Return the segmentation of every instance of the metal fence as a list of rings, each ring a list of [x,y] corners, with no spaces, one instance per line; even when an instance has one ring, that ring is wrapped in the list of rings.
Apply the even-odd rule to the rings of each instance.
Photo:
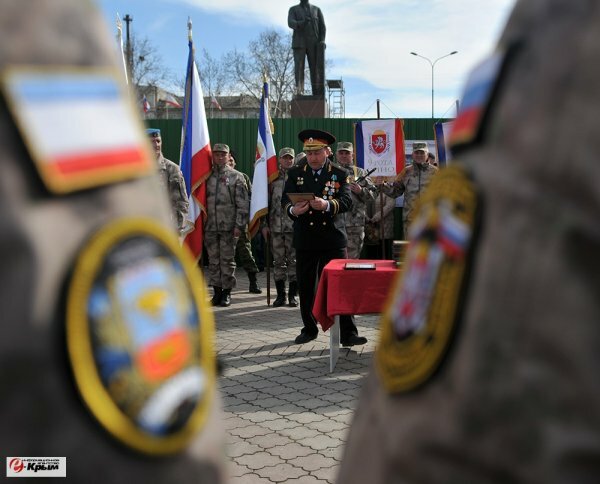
[[[252,176],[257,141],[258,119],[207,119],[208,127],[211,143],[226,143],[236,152],[238,164],[236,168]],[[339,141],[353,141],[354,124],[365,119],[338,119],[326,118],[324,119],[273,119],[274,131],[273,137],[276,150],[286,146],[294,148],[297,152],[302,150],[302,144],[298,139],[297,134],[304,129],[311,128],[324,130],[333,133]],[[165,120],[146,120],[147,127],[160,128],[163,140],[163,153],[165,157],[179,164],[181,139],[181,119],[175,119]],[[447,121],[427,118],[409,118],[404,120],[404,135],[406,140],[434,140],[433,127],[434,121]]]

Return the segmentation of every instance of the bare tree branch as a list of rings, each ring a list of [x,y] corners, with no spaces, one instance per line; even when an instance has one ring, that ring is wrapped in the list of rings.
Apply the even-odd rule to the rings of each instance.
[[[291,100],[294,93],[293,53],[291,47],[291,33],[284,33],[271,29],[262,32],[256,40],[249,42],[248,53],[243,53],[236,50],[227,54],[226,63],[230,68],[229,72],[232,77],[232,84],[237,85],[238,89],[244,93],[260,99],[262,90],[263,78],[263,72],[267,75],[270,87],[270,102],[273,116],[278,117],[285,116],[286,107]]]

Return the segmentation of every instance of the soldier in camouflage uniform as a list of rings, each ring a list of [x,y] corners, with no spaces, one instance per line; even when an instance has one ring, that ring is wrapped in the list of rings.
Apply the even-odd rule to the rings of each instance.
[[[236,258],[247,273],[249,281],[249,293],[259,294],[262,292],[257,280],[257,274],[259,270],[253,255],[249,238],[248,226],[241,234],[236,246]],[[249,199],[251,198],[252,186],[249,176],[246,173],[240,172],[244,179],[246,184]],[[230,152],[229,164],[234,170],[236,167],[235,154]]]
[[[381,188],[384,193],[392,198],[396,198],[404,193],[403,221],[404,239],[408,239],[408,233],[409,225],[413,217],[413,212],[415,205],[421,194],[429,184],[433,176],[438,172],[437,168],[427,162],[429,150],[426,142],[415,142],[412,147],[413,151],[412,156],[413,160],[413,164],[407,167],[399,174],[391,185],[384,183]]]
[[[207,219],[205,225],[205,235],[204,242],[209,256],[208,283],[214,288],[214,295],[212,299],[213,306],[228,307],[231,303],[231,290],[236,286],[235,271],[235,249],[238,239],[246,228],[248,223],[249,207],[248,192],[245,181],[241,173],[231,168],[228,163],[230,150],[228,144],[214,144],[213,151],[213,170],[206,182],[207,198]]]
[[[161,183],[169,195],[171,201],[172,213],[172,219],[181,235],[185,233],[187,229],[187,217],[189,205],[184,178],[178,165],[164,157],[162,153],[162,139],[160,129],[151,128],[146,130],[148,134],[156,156]]]
[[[146,482],[213,484],[227,481],[223,455],[224,437],[218,391],[209,391],[214,385],[215,374],[205,373],[199,389],[213,402],[205,414],[205,430],[189,432],[188,423],[192,402],[189,377],[183,392],[172,387],[181,373],[166,373],[151,382],[156,391],[170,389],[152,399],[152,414],[173,419],[159,429],[143,426],[120,407],[119,395],[139,405],[139,394],[146,390],[133,347],[142,347],[135,326],[166,322],[159,312],[180,305],[193,308],[188,292],[191,286],[203,302],[206,290],[198,272],[196,287],[183,284],[181,268],[197,273],[192,259],[176,267],[170,263],[179,243],[171,228],[171,209],[167,193],[163,190],[144,128],[130,106],[115,54],[115,40],[93,2],[74,0],[3,0],[0,4],[0,70],[3,80],[0,108],[0,268],[0,396],[0,454],[4,456],[66,456],[68,480],[87,483]],[[56,160],[37,157],[42,153],[48,154],[46,142],[63,144],[72,162],[86,168],[85,187],[76,176],[66,191],[55,191],[41,173]],[[32,103],[53,119],[39,130],[40,119],[18,123],[26,105],[8,93],[14,88],[23,88],[4,77],[9,71],[25,80],[36,81],[38,98]],[[113,353],[110,369],[96,365],[93,356],[100,356],[103,328],[120,326],[123,346]],[[159,297],[154,317],[144,317],[143,308],[115,304],[136,292],[132,280]],[[150,267],[163,277],[168,266],[177,269],[170,277],[179,287],[172,291],[159,280],[155,288],[139,277]],[[103,325],[90,324],[94,296],[109,293],[98,311],[112,310]],[[182,345],[173,344],[151,361],[163,369],[181,354]],[[113,149],[107,124],[124,134],[120,138],[131,151]],[[204,348],[184,336],[184,354],[203,356]],[[100,107],[110,101],[110,111],[73,109],[78,101],[91,101]],[[71,120],[96,144],[73,139]],[[70,350],[77,346],[88,348],[79,360]],[[187,434],[194,438],[182,449],[176,441]],[[76,372],[91,368],[91,378],[76,378]],[[109,253],[98,248],[98,242],[110,244],[109,238],[114,237]],[[146,232],[150,230],[170,243],[168,248]],[[65,88],[59,100],[52,86],[57,82]],[[133,165],[134,169],[121,179],[113,176]],[[76,284],[73,277],[84,274],[88,284]],[[184,320],[190,332],[199,318]],[[107,177],[98,177],[96,170],[103,163]],[[140,440],[153,448],[151,452],[140,451]],[[182,328],[181,321],[171,321],[165,326]],[[117,233],[130,233],[124,244]],[[115,382],[99,391],[103,381]],[[202,327],[210,326],[202,317]]]
[[[454,483],[503,483],[590,484],[599,482],[600,472],[600,256],[600,126],[597,121],[600,96],[600,10],[597,2],[565,2],[561,0],[520,0],[515,7],[492,55],[479,64],[468,78],[462,105],[450,136],[453,162],[438,173],[422,198],[413,225],[398,294],[401,300],[416,281],[421,291],[414,300],[424,318],[412,334],[397,332],[403,316],[383,317],[373,368],[364,384],[337,481],[341,484]],[[478,120],[467,113],[486,113]]]
[[[269,214],[268,226],[264,226],[262,230],[265,241],[271,239],[274,269],[274,276],[277,293],[277,297],[273,303],[273,307],[279,307],[285,304],[286,295],[285,282],[289,278],[289,306],[294,307],[298,306],[297,295],[296,262],[296,254],[293,245],[293,222],[283,209],[281,205],[281,199],[287,176],[287,171],[293,166],[295,153],[293,148],[286,147],[281,149],[279,153],[279,176],[270,185]]]
[[[365,175],[365,170],[353,164],[353,144],[349,142],[338,142],[336,155],[338,164],[348,172],[352,201],[352,210],[344,214],[348,241],[347,246],[348,259],[359,259],[363,245],[365,229],[365,222],[366,202],[373,199],[373,193],[376,188],[370,178],[366,177],[356,184],[356,180]]]

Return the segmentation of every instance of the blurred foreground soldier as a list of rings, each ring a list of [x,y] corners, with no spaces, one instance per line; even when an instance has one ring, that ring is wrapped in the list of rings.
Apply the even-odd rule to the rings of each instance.
[[[207,218],[204,229],[205,233],[204,243],[209,257],[208,280],[214,291],[211,305],[226,307],[231,305],[231,290],[236,286],[235,269],[235,248],[238,240],[248,223],[249,208],[248,191],[243,175],[229,166],[229,145],[218,143],[213,146],[213,170],[206,183],[207,197]]]
[[[357,483],[598,483],[600,474],[600,386],[599,369],[600,315],[600,225],[600,128],[595,121],[600,100],[600,12],[595,2],[522,1],[517,4],[494,55],[478,66],[467,82],[461,114],[457,117],[451,137],[455,159],[431,183],[413,223],[401,284],[394,292],[389,312],[382,320],[381,339],[374,359],[375,367],[366,382],[352,427],[338,483]],[[465,119],[464,112],[483,115]]]
[[[381,190],[387,195],[394,198],[404,194],[403,220],[404,236],[404,240],[408,239],[408,231],[409,225],[413,218],[413,211],[421,195],[429,184],[432,178],[439,170],[427,162],[428,158],[428,146],[426,142],[414,142],[412,148],[412,165],[406,167],[396,178],[394,182],[390,185],[386,183],[381,186]]]
[[[205,302],[206,289],[192,259],[181,247],[171,230],[169,201],[161,187],[147,138],[117,72],[114,41],[92,3],[75,0],[6,0],[0,3],[0,168],[0,306],[2,310],[0,329],[0,454],[15,457],[7,466],[7,474],[25,475],[29,456],[66,457],[66,474],[73,482],[177,482],[212,483],[222,481],[223,430],[220,426],[211,342],[214,333],[211,309]]]
[[[297,266],[297,277],[299,288],[301,314],[304,326],[300,334],[295,340],[295,344],[303,344],[315,339],[318,334],[317,322],[312,313],[316,291],[316,285],[323,268],[331,259],[346,259],[346,250],[347,238],[342,214],[351,209],[352,203],[347,175],[344,170],[336,167],[328,160],[326,148],[336,141],[332,134],[323,131],[310,129],[299,133],[299,138],[304,144],[304,150],[307,154],[307,164],[294,167],[289,170],[281,202],[287,215],[294,221],[294,246],[296,250]],[[340,316],[340,340],[343,346],[361,345],[367,342],[366,338],[359,336],[351,316]],[[291,201],[295,194],[308,195],[309,199]]]
[[[180,234],[184,234],[186,230],[186,223],[189,205],[184,178],[178,165],[170,160],[166,159],[162,153],[162,139],[160,129],[151,128],[146,130],[153,148],[156,157],[161,183],[165,189],[171,201],[172,213],[172,219],[176,226]]]
[[[285,283],[289,278],[289,306],[297,307],[296,254],[293,244],[293,222],[283,209],[281,201],[288,171],[293,166],[295,153],[293,148],[286,147],[279,150],[279,176],[269,185],[270,191],[268,225],[262,228],[263,235],[266,240],[271,240],[274,270],[274,278],[277,292],[277,296],[273,303],[273,307],[279,307],[284,305],[286,300],[286,292]]]
[[[366,204],[368,200],[373,200],[373,192],[376,188],[370,178],[365,176],[365,170],[353,164],[353,144],[349,142],[338,142],[337,149],[337,160],[340,166],[347,171],[349,177],[352,202],[352,209],[345,214],[345,223],[348,241],[347,249],[348,259],[359,259],[362,250],[365,232],[365,224]]]
[[[236,258],[239,262],[239,263],[246,272],[249,280],[249,293],[259,294],[262,292],[257,280],[257,274],[259,270],[253,255],[251,244],[249,239],[248,226],[246,225],[245,230],[243,230],[236,245]],[[252,185],[249,176],[245,173],[237,171],[243,176],[248,193],[248,198],[251,199]],[[229,158],[229,166],[235,170],[236,164],[235,154],[230,151]]]

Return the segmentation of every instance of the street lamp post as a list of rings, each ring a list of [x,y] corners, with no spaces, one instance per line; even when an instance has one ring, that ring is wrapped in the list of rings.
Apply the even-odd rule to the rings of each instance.
[[[442,59],[447,57],[458,53],[458,51],[453,51],[449,53],[436,59],[432,62],[430,59],[415,52],[409,52],[413,55],[421,58],[425,60],[430,64],[431,68],[431,118],[434,119],[434,67],[437,62]]]

